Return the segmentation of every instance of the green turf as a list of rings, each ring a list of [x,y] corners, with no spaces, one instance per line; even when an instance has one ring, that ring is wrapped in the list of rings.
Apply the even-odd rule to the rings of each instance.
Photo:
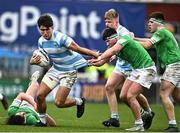
[[[61,109],[56,108],[54,104],[50,103],[48,103],[48,112],[55,120],[57,124],[57,127],[41,127],[19,126],[13,126],[7,125],[4,123],[7,116],[7,112],[0,106],[0,125],[0,131],[3,132],[125,132],[124,128],[125,129],[130,127],[133,126],[133,122],[134,122],[132,114],[130,110],[123,104],[119,104],[119,112],[120,116],[121,124],[120,128],[116,128],[112,127],[108,128],[105,127],[101,124],[103,120],[107,119],[109,115],[108,105],[106,104],[93,104],[87,103],[85,113],[82,118],[76,118],[76,107],[67,108]],[[153,110],[156,114],[153,123],[151,127],[147,132],[159,132],[163,131],[163,129],[167,127],[167,121],[162,105],[151,105]],[[176,116],[178,124],[178,127],[180,127],[180,106],[176,106],[175,108],[176,112]]]

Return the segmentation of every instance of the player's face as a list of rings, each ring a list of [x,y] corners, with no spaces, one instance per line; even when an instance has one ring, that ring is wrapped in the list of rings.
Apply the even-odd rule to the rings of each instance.
[[[106,45],[109,47],[111,47],[116,44],[117,40],[117,38],[113,38],[115,39],[110,39],[106,41]]]
[[[53,27],[50,27],[40,26],[39,30],[41,35],[46,39],[49,40],[51,38],[53,30]]]
[[[148,24],[148,31],[152,33],[154,33],[157,29],[157,24],[151,21],[149,21]]]
[[[105,23],[106,27],[116,29],[117,25],[117,20],[115,19],[105,19]]]

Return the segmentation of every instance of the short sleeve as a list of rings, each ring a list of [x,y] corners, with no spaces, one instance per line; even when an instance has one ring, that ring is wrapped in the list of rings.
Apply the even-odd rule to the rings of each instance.
[[[150,39],[151,43],[154,44],[158,43],[164,38],[163,34],[157,31],[157,33],[156,31]]]
[[[62,46],[69,47],[69,46],[73,40],[72,38],[65,34],[60,33],[58,34],[57,35],[57,40],[59,45]]]
[[[127,43],[128,45],[129,39],[128,41],[127,37],[124,36],[120,38],[117,43],[118,43],[124,47]]]
[[[130,35],[130,33],[126,28],[121,25],[120,25],[117,30],[118,34],[118,36],[123,37],[121,36]]]

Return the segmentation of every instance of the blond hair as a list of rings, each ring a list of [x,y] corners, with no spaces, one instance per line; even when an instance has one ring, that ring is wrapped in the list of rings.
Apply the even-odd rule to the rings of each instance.
[[[118,12],[114,9],[109,9],[109,10],[105,12],[104,19],[107,20],[105,19],[110,19],[119,18],[119,16]]]

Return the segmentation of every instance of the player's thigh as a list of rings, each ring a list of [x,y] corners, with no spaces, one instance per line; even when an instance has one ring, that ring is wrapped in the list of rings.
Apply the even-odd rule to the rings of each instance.
[[[111,74],[107,81],[106,86],[107,87],[113,88],[113,89],[118,87],[122,85],[123,84],[125,80],[124,76],[118,73],[113,73],[115,72],[111,73]]]
[[[167,81],[162,79],[161,81],[160,88],[160,94],[162,97],[163,99],[164,96],[167,97],[172,94],[173,91],[175,87],[171,82]]]
[[[41,82],[39,89],[37,93],[37,97],[38,96],[46,97],[51,91],[51,89],[43,82]]]
[[[120,96],[121,99],[123,100],[127,99],[127,93],[130,87],[133,82],[131,80],[127,79],[126,79],[121,89]]]
[[[180,64],[179,62],[175,63],[172,64],[168,65],[167,66],[165,72],[164,72],[162,77],[161,80],[162,80],[161,85],[161,91],[159,92],[164,93],[165,93],[169,95],[169,94],[173,93],[173,92],[175,88],[175,87],[180,88]]]
[[[69,72],[62,74],[61,74],[59,78],[60,78],[60,86],[56,94],[55,100],[58,102],[63,103],[64,103],[66,99],[69,94],[70,91],[75,83],[77,79],[77,71],[71,71],[73,72]]]
[[[127,97],[136,97],[143,92],[143,86],[140,84],[136,82],[133,82],[129,88],[127,93]]]

